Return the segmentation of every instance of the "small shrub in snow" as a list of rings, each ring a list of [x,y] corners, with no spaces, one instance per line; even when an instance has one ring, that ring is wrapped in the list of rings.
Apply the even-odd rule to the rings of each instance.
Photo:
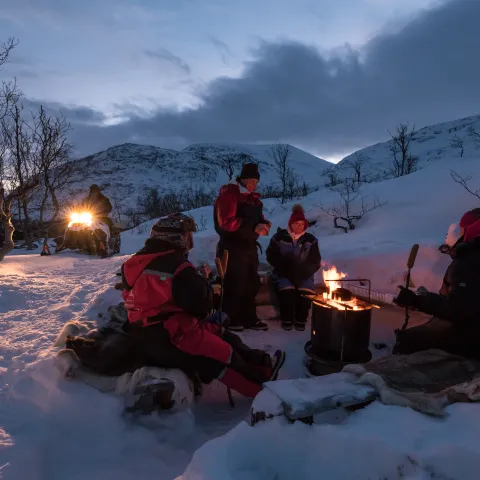
[[[360,185],[353,180],[346,178],[342,184],[331,187],[331,190],[339,194],[341,198],[342,202],[337,206],[325,208],[324,206],[320,205],[321,210],[328,215],[333,217],[334,227],[341,229],[346,233],[356,228],[356,223],[367,213],[384,205],[387,202],[381,202],[379,198],[374,198],[372,202],[367,202],[368,196],[362,196],[360,190]],[[346,223],[346,225],[339,225],[340,220]]]
[[[455,135],[452,140],[450,144],[450,147],[455,149],[459,149],[460,151],[460,157],[463,157],[464,151],[464,143],[462,139],[461,139],[456,135]]]

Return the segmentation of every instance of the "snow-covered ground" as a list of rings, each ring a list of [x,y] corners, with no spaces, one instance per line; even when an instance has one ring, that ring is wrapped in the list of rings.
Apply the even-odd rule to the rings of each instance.
[[[121,417],[121,399],[101,394],[82,384],[61,380],[53,367],[51,344],[62,325],[70,319],[95,319],[108,305],[120,301],[119,292],[113,289],[116,271],[127,256],[119,256],[103,260],[67,252],[48,258],[37,254],[10,254],[0,266],[0,475],[7,479],[63,479],[150,478],[172,479],[186,471],[184,480],[326,478],[331,479],[424,478],[478,479],[480,448],[476,439],[480,437],[479,407],[475,405],[457,405],[449,408],[450,417],[442,421],[429,419],[406,409],[374,404],[333,425],[286,425],[276,421],[250,428],[243,422],[248,413],[249,401],[238,398],[236,410],[229,408],[224,387],[216,384],[209,387],[194,412],[195,426],[185,417],[185,423],[175,428],[130,424]],[[324,260],[349,274],[373,279],[373,289],[394,293],[397,284],[402,283],[406,260],[412,243],[420,243],[420,252],[412,276],[415,284],[437,290],[449,259],[437,251],[448,229],[467,210],[478,206],[478,201],[451,180],[449,173],[453,163],[443,160],[407,177],[365,186],[365,194],[378,195],[387,204],[367,215],[349,234],[333,228],[331,219],[321,212],[319,205],[330,206],[337,202],[336,194],[323,189],[302,201],[309,218],[319,220],[313,231],[318,237]],[[303,346],[309,332],[284,332],[272,321],[269,333],[251,332],[242,334],[250,344],[268,349],[285,348],[288,356],[282,378],[304,376]],[[211,207],[192,212],[201,228],[192,257],[195,262],[212,261],[216,238],[211,227]],[[385,307],[375,312],[372,341],[393,343],[393,329],[403,322],[402,310]],[[125,232],[122,237],[122,255],[131,254],[141,246],[148,232],[148,225],[143,225],[140,232]],[[267,200],[265,208],[275,227],[286,225],[292,207]],[[453,166],[462,175],[472,175],[472,187],[480,183],[480,166],[475,158],[464,157]],[[193,452],[204,444],[189,464]],[[268,319],[270,312],[262,311],[261,316]]]

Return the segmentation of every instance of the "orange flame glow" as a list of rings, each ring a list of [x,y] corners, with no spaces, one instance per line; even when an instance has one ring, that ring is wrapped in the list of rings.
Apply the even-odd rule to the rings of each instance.
[[[347,274],[337,270],[337,269],[334,265],[327,270],[323,270],[322,274],[325,283],[327,287],[331,290],[323,295],[325,299],[332,299],[332,292],[337,289],[341,287],[341,282],[333,281],[328,280],[339,280],[345,278]]]

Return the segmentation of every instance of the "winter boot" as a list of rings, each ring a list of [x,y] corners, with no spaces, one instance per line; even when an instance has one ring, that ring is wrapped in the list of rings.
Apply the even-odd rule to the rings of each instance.
[[[174,406],[173,397],[175,386],[174,382],[168,379],[155,379],[151,377],[147,377],[139,384],[135,388],[133,392],[125,397],[124,410],[125,413],[132,413],[149,414],[155,411],[168,410]]]
[[[294,325],[295,329],[299,331],[304,331],[306,324],[311,304],[311,300],[304,297],[301,291],[297,291],[296,294],[295,324]]]
[[[71,349],[65,348],[58,352],[54,363],[56,367],[62,376],[66,378],[76,378],[76,371],[82,366],[81,362],[75,352]]]
[[[288,331],[292,329],[295,316],[295,310],[296,294],[295,290],[291,289],[283,290],[278,292],[278,302],[280,311],[281,325],[283,329]]]

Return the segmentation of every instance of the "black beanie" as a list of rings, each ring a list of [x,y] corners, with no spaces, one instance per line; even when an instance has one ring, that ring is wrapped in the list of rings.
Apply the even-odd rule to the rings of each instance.
[[[242,179],[255,179],[259,180],[260,179],[260,175],[258,169],[258,165],[254,163],[244,163],[242,167],[241,173],[239,178]]]

